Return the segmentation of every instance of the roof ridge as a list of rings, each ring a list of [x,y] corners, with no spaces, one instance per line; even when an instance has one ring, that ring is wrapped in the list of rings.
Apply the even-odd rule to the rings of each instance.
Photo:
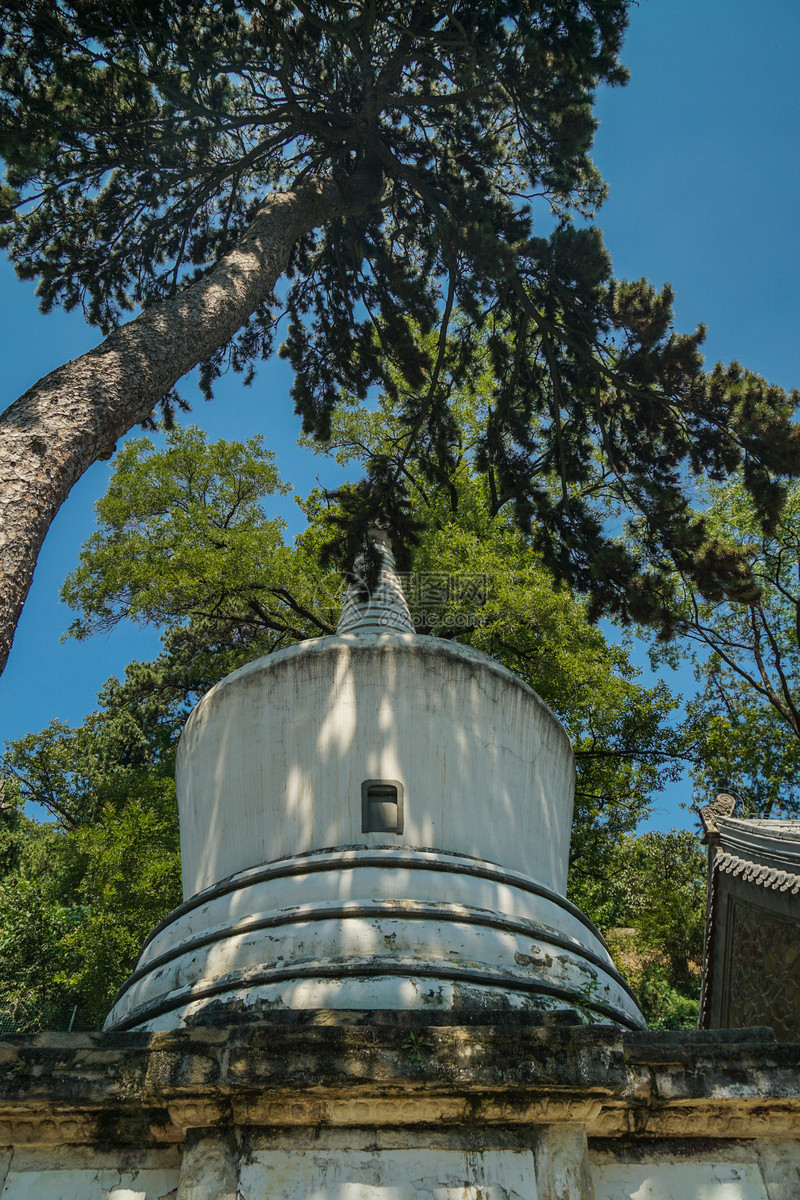
[[[727,851],[719,851],[714,860],[714,869],[771,889],[794,894],[800,892],[800,875],[775,867],[770,867],[744,859]]]

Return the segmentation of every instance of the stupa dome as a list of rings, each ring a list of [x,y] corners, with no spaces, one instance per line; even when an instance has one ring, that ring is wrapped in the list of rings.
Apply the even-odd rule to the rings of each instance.
[[[350,586],[336,635],[308,640],[250,663],[214,686],[194,708],[179,743],[176,775],[180,820],[184,902],[149,935],[136,970],[115,1000],[105,1028],[158,1030],[280,1009],[579,1010],[586,1019],[640,1029],[644,1023],[632,993],[616,971],[599,933],[565,895],[574,788],[574,759],[567,732],[535,692],[498,662],[468,646],[415,633],[387,539],[376,532],[373,543],[381,559],[376,587]]]

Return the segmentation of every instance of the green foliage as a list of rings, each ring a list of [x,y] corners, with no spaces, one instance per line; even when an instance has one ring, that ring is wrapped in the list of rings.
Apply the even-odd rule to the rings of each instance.
[[[420,1062],[424,1060],[425,1053],[432,1053],[434,1048],[432,1043],[421,1034],[417,1034],[410,1030],[406,1039],[401,1048],[407,1055],[410,1061],[415,1062]]]
[[[42,1021],[62,1016],[65,1007],[73,1008],[76,1000],[67,982],[76,962],[69,946],[69,937],[82,915],[70,893],[77,879],[72,863],[60,855],[64,843],[63,834],[57,827],[40,825],[24,815],[18,794],[6,785],[0,815],[0,1019],[3,1025],[18,1030],[40,1027]]]
[[[262,653],[283,643],[333,630],[335,610],[312,601],[323,580],[329,577],[306,552],[294,552],[283,543],[284,519],[267,515],[262,502],[288,493],[274,466],[274,458],[258,436],[244,443],[222,441],[209,445],[201,430],[191,427],[169,433],[165,450],[156,452],[148,439],[128,442],[118,456],[107,494],[97,503],[98,528],[83,547],[77,569],[68,576],[62,592],[64,600],[82,614],[69,631],[79,638],[111,627],[123,617],[174,630],[190,616],[212,641],[215,632],[251,641],[258,633],[272,635]]]
[[[700,804],[720,789],[735,793],[741,801],[740,815],[799,815],[800,795],[797,784],[800,759],[800,486],[789,485],[782,517],[765,533],[760,525],[759,515],[739,475],[723,483],[707,487],[705,522],[714,536],[724,536],[746,556],[753,587],[739,598],[709,600],[699,596],[690,579],[676,577],[676,626],[683,640],[666,653],[692,657],[701,690],[688,707],[687,736],[693,745],[695,795]],[[654,658],[666,656],[656,648]]]
[[[426,477],[453,471],[462,434],[451,403],[453,388],[473,392],[491,363],[490,410],[476,448],[476,467],[494,482],[552,574],[588,595],[591,610],[672,630],[672,566],[713,599],[752,588],[745,557],[710,533],[689,505],[694,477],[721,478],[739,465],[763,528],[775,524],[783,495],[775,475],[800,472],[800,435],[791,421],[796,400],[735,365],[703,373],[702,329],[680,336],[672,328],[672,293],[643,281],[616,282],[598,228],[574,215],[592,216],[605,190],[589,156],[596,123],[591,108],[597,88],[627,78],[618,58],[630,0],[550,0],[332,5],[326,0],[137,4],[19,1],[8,11],[0,54],[0,137],[7,170],[0,235],[22,277],[37,278],[42,305],[83,306],[88,318],[106,331],[127,311],[178,292],[238,244],[265,198],[320,178],[336,184],[345,204],[299,242],[273,251],[289,261],[288,328],[282,351],[294,368],[293,396],[305,430],[326,439],[343,391],[363,402],[377,387],[387,394],[405,429],[401,458],[414,457]],[[382,460],[370,462],[361,488],[349,494],[348,527],[358,533],[379,512],[392,514],[400,543],[410,544],[413,527],[397,497],[400,470]],[[251,379],[256,360],[271,351],[275,323],[267,301],[201,367],[205,393],[228,363]],[[162,401],[166,417],[177,402],[173,393]]]
[[[119,683],[112,678],[99,696],[105,711],[89,715],[76,730],[57,720],[37,734],[29,734],[9,745],[3,763],[6,775],[14,782],[22,799],[40,805],[67,830],[98,819],[105,805],[120,807],[130,795],[147,795],[172,775],[175,739],[179,730],[179,716],[166,710],[157,697],[145,696],[139,703],[129,694],[118,701]],[[139,666],[133,663],[131,670],[137,675]]]
[[[81,860],[83,871],[76,898],[81,908],[81,920],[72,928],[66,942],[75,962],[68,982],[70,990],[81,998],[82,1005],[100,1024],[111,1007],[117,989],[134,968],[147,935],[165,914],[181,902],[178,826],[174,787],[166,783],[148,801],[132,797],[120,812],[108,805],[99,821],[75,831],[72,850]]]
[[[258,199],[309,170],[332,175],[355,189],[385,171],[393,188],[386,223],[381,219],[380,190],[372,189],[376,211],[331,227],[316,254],[302,248],[316,275],[333,275],[330,301],[320,299],[316,320],[336,319],[338,302],[355,288],[378,299],[387,331],[414,347],[403,313],[409,305],[431,317],[427,280],[440,262],[459,252],[474,264],[505,240],[510,248],[523,230],[506,193],[538,188],[560,205],[590,209],[602,188],[588,156],[595,124],[590,106],[597,84],[625,80],[616,57],[626,21],[627,3],[467,4],[336,6],[326,3],[244,3],[136,5],[64,3],[49,11],[24,0],[7,13],[2,59],[0,124],[11,192],[24,213],[15,223],[8,205],[6,235],[22,274],[41,276],[43,303],[87,304],[91,319],[105,325],[132,304],[164,294],[184,274],[210,263],[241,234]],[[306,302],[307,280],[298,262],[303,284],[294,303]],[[335,371],[348,348],[344,345],[327,369]],[[352,341],[362,347],[355,322]]]
[[[588,887],[580,880],[570,888],[572,897],[604,931],[615,961],[634,989],[650,1028],[688,1028],[697,1026],[706,904],[706,857],[696,833],[674,829],[666,833],[653,831],[620,840],[610,853],[604,878],[592,877]]]
[[[119,453],[108,491],[96,504],[100,528],[88,540],[77,567],[64,586],[63,597],[72,608],[86,612],[86,623],[77,622],[70,632],[79,637],[113,626],[122,611],[133,620],[163,626],[191,611],[200,616],[224,618],[225,602],[242,587],[239,608],[257,605],[259,592],[268,591],[270,568],[280,574],[283,519],[266,519],[261,500],[288,492],[274,466],[274,456],[265,450],[261,436],[245,442],[219,442],[209,447],[201,430],[192,427],[168,435],[166,449],[156,452],[148,439],[128,442]]]
[[[655,1030],[696,1029],[699,1021],[699,975],[692,987],[675,988],[670,982],[669,973],[656,959],[646,960],[640,970],[632,973],[632,981],[643,1014],[650,1029]]]
[[[76,906],[63,903],[59,897],[51,895],[47,886],[25,876],[15,876],[0,885],[0,1015],[11,1018],[17,1031],[36,1027],[54,1013],[61,1012],[77,999],[69,984],[76,962],[70,944],[71,935],[82,914]]]
[[[0,882],[0,1017],[18,1030],[65,1026],[76,1009],[80,1027],[100,1027],[118,987],[135,966],[146,934],[181,898],[177,814],[173,782],[150,777],[146,794],[119,798],[116,806],[109,803],[91,820],[67,830],[51,822],[43,824],[23,815],[18,806],[3,815],[0,839],[4,852]]]
[[[702,691],[688,704],[687,737],[692,741],[695,764],[692,770],[696,805],[703,805],[721,791],[733,793],[739,802],[736,815],[747,817],[780,817],[797,818],[800,813],[800,740],[781,715],[746,683],[707,660],[700,669]]]
[[[696,834],[690,831],[674,829],[667,833],[649,832],[642,835],[626,848],[626,861],[622,864],[621,879],[629,923],[637,928],[641,946],[662,955],[673,986],[688,982],[701,962],[706,900],[706,855]]]
[[[146,933],[181,899],[177,812],[172,776],[180,710],[150,695],[141,702],[111,679],[100,696],[103,707],[75,730],[57,722],[8,746],[3,763],[6,799],[0,811],[0,1019],[18,1030],[67,1025],[73,1014],[82,1028],[101,1025],[118,986],[134,968]],[[42,805],[51,819],[43,823],[23,813],[24,802]]]

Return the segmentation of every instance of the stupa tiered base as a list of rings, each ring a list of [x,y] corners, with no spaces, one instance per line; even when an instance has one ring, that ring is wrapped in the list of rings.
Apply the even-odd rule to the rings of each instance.
[[[157,1030],[208,1022],[222,1009],[250,1015],[274,1009],[412,1009],[450,1011],[574,1009],[588,1021],[608,1021],[630,1029],[644,1026],[634,996],[614,967],[599,933],[577,908],[555,892],[520,873],[463,855],[412,848],[354,848],[299,855],[243,871],[201,892],[172,913],[149,937],[136,971],[117,998],[105,1028]]]

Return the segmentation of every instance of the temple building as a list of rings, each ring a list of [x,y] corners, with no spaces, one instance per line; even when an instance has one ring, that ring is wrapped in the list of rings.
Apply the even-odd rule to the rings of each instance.
[[[574,784],[573,748],[557,719],[529,687],[490,657],[452,641],[416,635],[385,535],[375,529],[376,581],[350,587],[336,635],[306,641],[246,665],[212,688],[188,718],[177,760],[184,899],[148,937],[135,971],[120,990],[102,1032],[9,1037],[0,1044],[0,1200],[471,1200],[800,1200],[800,1046],[779,1044],[769,1028],[670,1033],[647,1031],[635,997],[616,969],[598,930],[565,896]]]
[[[723,792],[713,804],[699,811],[709,852],[709,877],[703,983],[700,1020],[701,1028],[738,1028],[756,1024],[771,1026],[779,1041],[800,1042],[800,820],[736,819],[734,798]]]

